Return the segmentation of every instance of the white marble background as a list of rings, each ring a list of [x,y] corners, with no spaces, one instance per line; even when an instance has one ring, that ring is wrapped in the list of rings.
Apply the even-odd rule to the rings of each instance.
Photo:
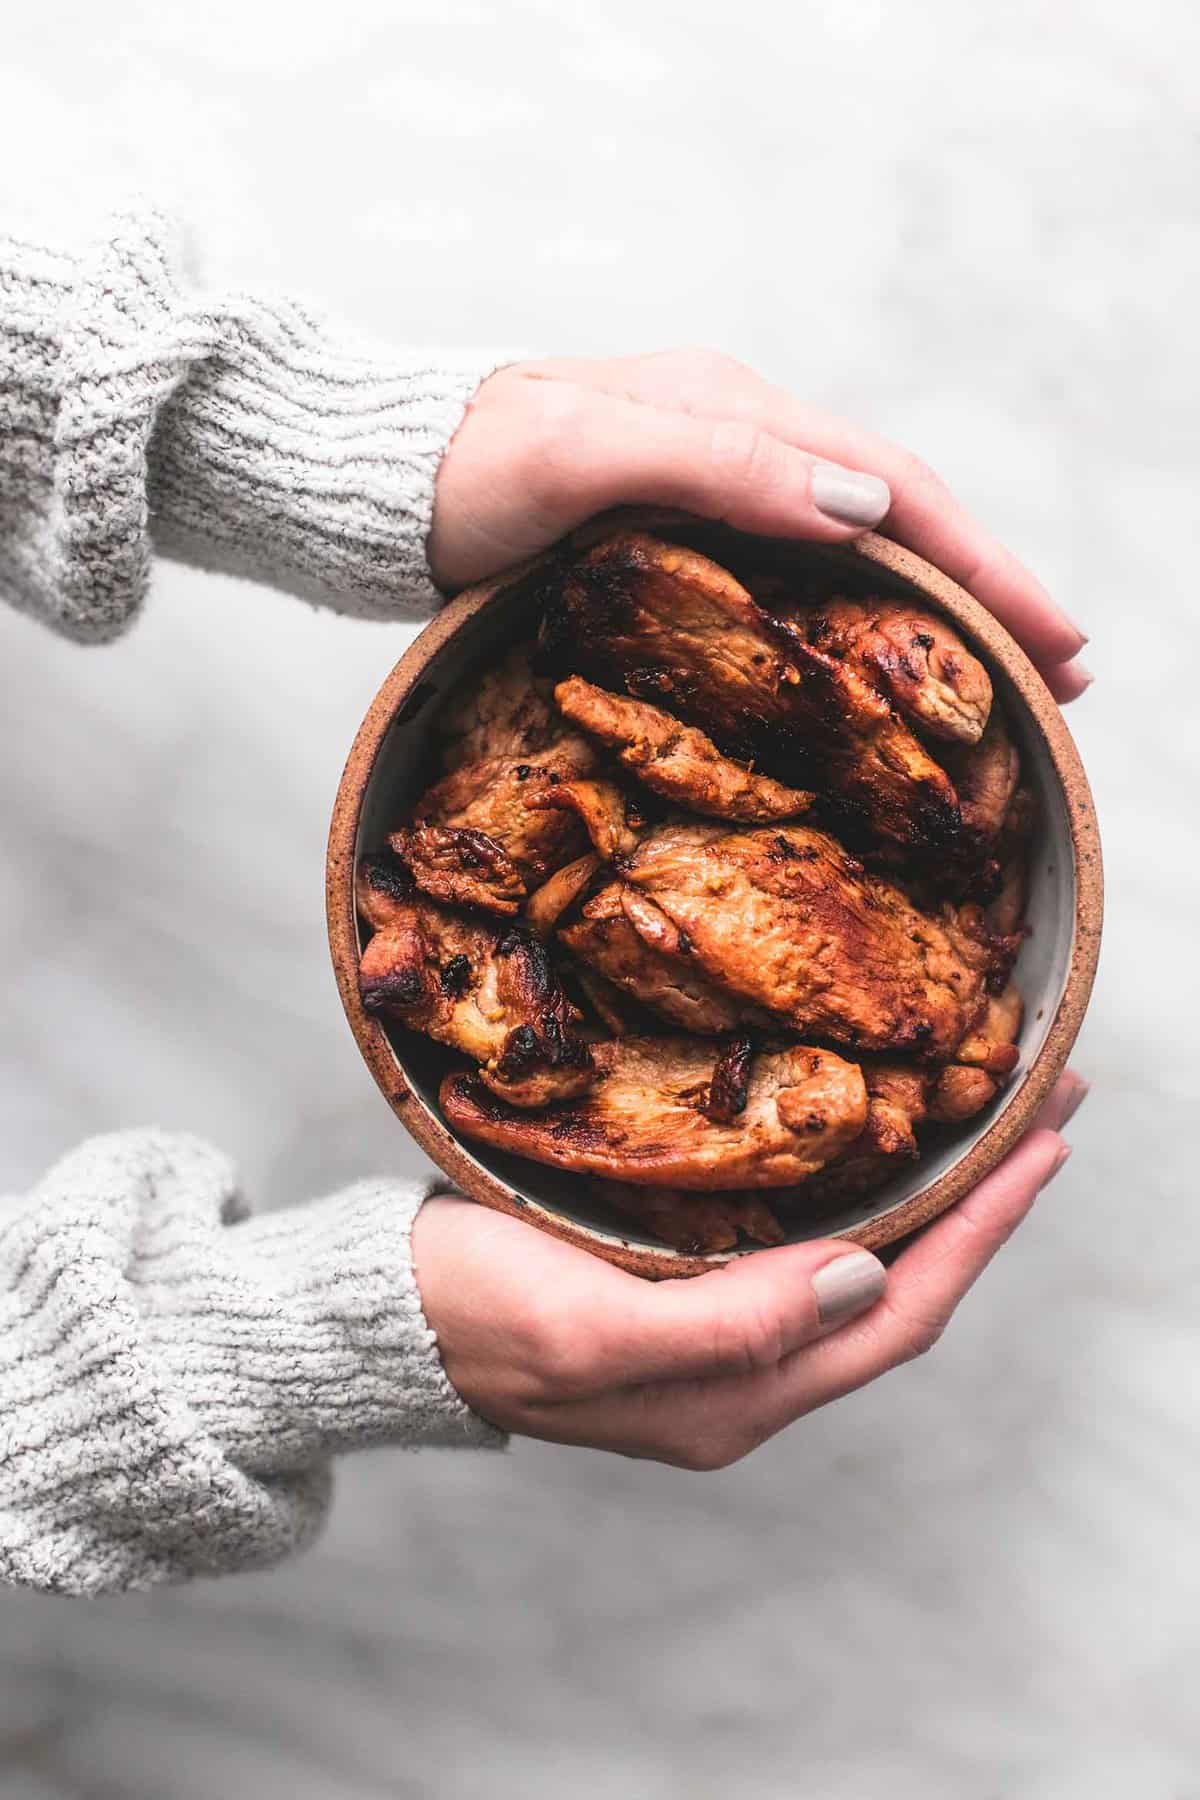
[[[376,1455],[345,1467],[333,1529],[308,1559],[263,1577],[93,1606],[0,1596],[0,1792],[4,1800],[408,1797],[738,1800],[1185,1800],[1200,1794],[1197,1370],[1200,1366],[1194,1164],[1198,726],[1194,670],[1197,455],[1197,9],[1186,0],[718,6],[711,1],[343,0],[340,5],[43,0],[8,11],[0,67],[0,166],[9,203],[90,205],[147,180],[183,205],[213,279],[294,287],[391,336],[595,350],[712,342],[909,442],[937,464],[1088,625],[1098,686],[1072,714],[1106,828],[1111,909],[1101,982],[1077,1060],[1095,1084],[1071,1165],[932,1358],[810,1421],[738,1468],[709,1478],[520,1443],[510,1458]],[[408,634],[325,618],[277,596],[164,567],[145,623],[126,644],[86,654],[1,617],[0,1189],[15,1187],[85,1132],[149,1120],[201,1130],[236,1153],[261,1204],[284,1204],[413,1155],[360,1065],[336,1003],[322,932],[322,843],[340,763],[367,700]]]

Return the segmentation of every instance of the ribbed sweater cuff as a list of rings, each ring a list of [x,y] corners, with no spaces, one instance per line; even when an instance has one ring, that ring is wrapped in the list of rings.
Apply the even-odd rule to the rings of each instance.
[[[503,1435],[469,1411],[446,1379],[420,1301],[411,1264],[410,1230],[425,1191],[419,1182],[365,1182],[309,1207],[248,1221],[228,1162],[196,1138],[132,1131],[90,1141],[61,1162],[27,1198],[0,1204],[0,1579],[76,1593],[142,1586],[269,1563],[310,1541],[329,1508],[331,1458],[338,1451],[375,1444],[502,1446]]]

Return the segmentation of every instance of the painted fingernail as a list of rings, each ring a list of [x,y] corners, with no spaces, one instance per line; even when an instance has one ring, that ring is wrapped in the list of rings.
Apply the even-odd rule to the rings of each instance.
[[[1082,692],[1092,685],[1095,679],[1094,673],[1085,665],[1074,659],[1068,666],[1072,671],[1077,679],[1083,683],[1079,691]]]
[[[869,1251],[857,1251],[839,1257],[823,1266],[812,1278],[812,1288],[816,1299],[819,1322],[824,1325],[840,1323],[865,1311],[878,1300],[886,1285],[887,1276],[885,1266]]]
[[[1081,1077],[1075,1077],[1076,1085],[1071,1097],[1067,1102],[1063,1118],[1063,1124],[1069,1123],[1090,1092],[1090,1083]]]
[[[1060,1148],[1053,1163],[1042,1184],[1043,1189],[1051,1183],[1061,1170],[1072,1154],[1072,1146],[1064,1143]]]
[[[890,488],[882,479],[828,462],[816,462],[811,469],[811,495],[814,505],[822,512],[841,523],[869,526],[881,521],[891,506]]]

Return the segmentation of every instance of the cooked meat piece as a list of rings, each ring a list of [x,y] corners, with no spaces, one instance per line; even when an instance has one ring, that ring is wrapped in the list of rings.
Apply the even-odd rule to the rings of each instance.
[[[613,1182],[597,1183],[598,1197],[629,1216],[681,1252],[698,1256],[736,1248],[739,1231],[757,1243],[773,1247],[786,1241],[784,1231],[761,1195],[740,1193],[696,1193],[667,1188],[635,1187]]]
[[[612,691],[623,689],[703,728],[726,754],[760,764],[779,778],[832,790],[843,818],[899,844],[923,849],[953,845],[961,826],[952,782],[881,695],[848,665],[810,646],[798,629],[764,612],[732,576],[703,556],[639,532],[618,532],[577,558],[547,597],[541,656],[562,675],[580,671]]]
[[[532,644],[526,643],[513,648],[499,663],[464,683],[461,697],[447,705],[439,715],[437,730],[442,742],[442,767],[448,772],[470,763],[501,758],[521,759],[548,748],[561,734],[561,724],[550,701],[551,683],[534,678],[531,662]]]
[[[594,853],[588,853],[558,870],[530,896],[525,911],[525,919],[530,928],[543,938],[549,938],[562,914],[574,903],[585,889],[600,865],[600,858]]]
[[[752,1040],[743,1034],[728,1038],[722,1045],[711,1078],[705,1109],[706,1115],[713,1122],[731,1124],[744,1110],[747,1104],[754,1049]]]
[[[449,1075],[441,1085],[441,1106],[450,1125],[464,1135],[553,1166],[643,1185],[690,1189],[763,1188],[799,1181],[825,1164],[859,1133],[866,1116],[866,1091],[858,1068],[827,1051],[798,1046],[756,1057],[745,1109],[731,1125],[712,1121],[703,1113],[712,1067],[712,1048],[685,1037],[627,1037],[594,1046],[596,1086],[581,1099],[527,1115],[495,1102],[473,1075]]]
[[[902,601],[881,599],[857,600],[838,598],[787,616],[794,620],[812,646],[844,662],[886,695],[906,718],[935,737],[973,745],[982,737],[992,704],[992,685],[986,670],[946,621]]]
[[[993,1074],[1007,1075],[1016,1067],[1020,1056],[1015,1042],[1019,1034],[1023,1015],[1023,1003],[1019,991],[1011,982],[999,996],[989,997],[983,1017],[956,1047],[954,1058],[955,1063],[977,1066]]]
[[[414,822],[481,831],[503,850],[527,885],[536,885],[587,848],[583,831],[569,812],[537,811],[529,802],[556,784],[588,773],[595,763],[594,751],[582,736],[562,736],[549,747],[530,754],[527,759],[499,757],[463,765],[430,788],[414,808]]]
[[[562,989],[544,946],[524,931],[467,917],[417,896],[405,906],[397,905],[388,923],[368,943],[360,963],[360,990],[366,1010],[386,1013],[479,1061],[482,1082],[515,1106],[538,1106],[582,1093],[592,1082],[591,1052],[573,1028],[577,1017]]]
[[[448,904],[475,905],[502,915],[515,915],[525,894],[525,884],[504,849],[484,833],[464,827],[420,824],[403,828],[389,837],[389,846],[411,872],[416,885],[429,896]]]
[[[646,1030],[648,1016],[632,1003],[622,990],[597,971],[580,962],[572,967],[572,977],[606,1029],[615,1038]]]
[[[984,1069],[952,1063],[939,1070],[929,1093],[928,1116],[937,1122],[958,1123],[976,1114],[995,1097],[999,1086],[998,1080]]]
[[[723,756],[708,736],[649,703],[609,692],[576,676],[557,685],[554,697],[565,717],[619,753],[619,762],[652,791],[691,810],[709,816],[747,822],[759,822],[793,818],[809,810],[812,794],[787,786]]]
[[[627,880],[649,896],[685,936],[695,961],[709,979],[749,1000],[798,1032],[812,1032],[865,1050],[913,1049],[931,1058],[948,1058],[983,1010],[983,954],[956,929],[917,910],[899,889],[866,872],[833,838],[799,825],[725,832],[709,824],[663,826],[643,840],[627,867]]]
[[[560,929],[560,941],[574,955],[672,1025],[704,1035],[717,1035],[734,1029],[751,1009],[710,983],[680,943],[678,928],[650,901],[615,882],[605,887],[584,905],[580,917]]]
[[[929,1083],[927,1072],[907,1064],[867,1056],[861,1064],[868,1095],[868,1112],[863,1130],[839,1157],[805,1184],[797,1198],[814,1206],[829,1205],[870,1193],[919,1155],[914,1127],[927,1116],[926,1096]]]
[[[414,893],[414,884],[410,871],[392,851],[386,850],[362,857],[356,870],[355,893],[358,913],[373,930],[379,930],[387,926],[398,916],[406,913]]]
[[[946,763],[958,795],[963,825],[968,833],[985,842],[995,839],[1008,817],[1020,776],[1020,759],[999,706],[993,706],[986,728],[976,745],[946,751]]]
[[[562,781],[546,787],[530,798],[529,805],[536,810],[559,810],[575,813],[582,823],[598,856],[606,861],[629,855],[639,842],[638,833],[629,817],[625,794],[614,782],[596,777]]]

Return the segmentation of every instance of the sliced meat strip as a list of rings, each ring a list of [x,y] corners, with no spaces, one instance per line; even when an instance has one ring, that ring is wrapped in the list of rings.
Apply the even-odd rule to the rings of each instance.
[[[560,810],[575,813],[583,825],[597,855],[606,862],[628,856],[636,847],[639,839],[637,826],[642,822],[636,812],[631,820],[625,793],[615,782],[598,778],[577,778],[559,782],[543,788],[530,799],[529,805],[538,810]]]
[[[724,756],[706,734],[647,702],[608,692],[576,676],[555,687],[555,700],[565,717],[618,753],[620,763],[654,793],[702,815],[748,822],[771,821],[797,817],[809,810],[813,797],[809,792],[787,786]]]
[[[582,853],[587,847],[583,830],[569,811],[540,811],[530,803],[555,785],[590,773],[596,756],[586,739],[571,733],[527,757],[500,757],[464,764],[430,788],[414,807],[414,823],[471,830],[484,834],[503,851],[527,886],[539,885],[553,871]]]
[[[992,683],[984,666],[967,648],[955,630],[938,616],[898,600],[837,598],[786,616],[793,619],[812,646],[844,662],[884,694],[911,723],[936,737],[970,745],[978,742],[987,723],[992,704]]]
[[[668,1188],[637,1187],[611,1182],[597,1183],[598,1196],[674,1248],[686,1254],[705,1255],[736,1248],[740,1234],[766,1247],[784,1243],[785,1233],[765,1199],[756,1193],[697,1193]]]
[[[798,1046],[762,1054],[755,1059],[745,1110],[730,1124],[711,1121],[701,1108],[708,1097],[712,1049],[689,1038],[626,1037],[593,1047],[597,1081],[585,1097],[532,1114],[499,1105],[474,1076],[450,1074],[441,1086],[441,1107],[450,1125],[468,1137],[553,1166],[641,1185],[701,1190],[768,1187],[799,1181],[823,1166],[861,1132],[868,1106],[860,1069],[827,1051]]]

